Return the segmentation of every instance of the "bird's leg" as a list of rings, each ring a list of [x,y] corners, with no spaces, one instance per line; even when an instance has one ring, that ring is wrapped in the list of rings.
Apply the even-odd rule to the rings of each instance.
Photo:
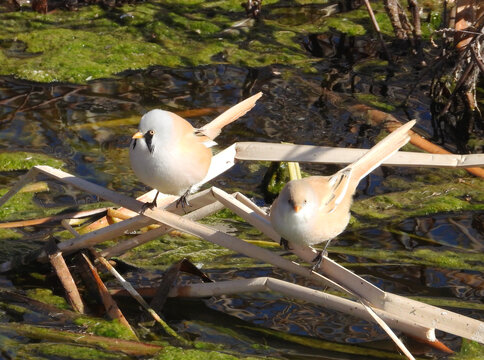
[[[312,267],[312,271],[316,271],[321,265],[323,260],[323,256],[326,256],[328,253],[326,249],[331,241],[332,240],[328,240],[325,245],[322,251],[319,251],[315,258],[311,261],[315,263]]]
[[[157,206],[157,198],[159,194],[159,192],[158,190],[152,202],[147,202],[143,204],[142,208],[140,213],[143,214],[148,208],[152,210],[154,208]]]
[[[293,250],[289,247],[289,243],[288,240],[285,239],[281,237],[280,240],[280,244],[284,249],[284,250],[288,251],[286,250]]]
[[[190,189],[188,189],[184,194],[180,196],[178,200],[176,201],[176,205],[177,209],[180,204],[183,210],[186,206],[190,206],[190,205],[187,200],[187,198],[190,193]]]

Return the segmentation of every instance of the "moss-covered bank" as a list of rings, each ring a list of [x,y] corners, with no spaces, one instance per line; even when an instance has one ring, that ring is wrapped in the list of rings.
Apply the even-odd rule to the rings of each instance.
[[[275,0],[264,1],[264,20],[243,22],[246,16],[239,0],[205,2],[200,0],[151,0],[144,3],[108,9],[97,6],[82,7],[79,11],[65,11],[60,9],[45,15],[27,10],[0,14],[0,65],[0,74],[11,75],[40,82],[63,81],[82,83],[95,78],[110,77],[125,70],[145,68],[154,65],[174,67],[219,63],[228,63],[244,66],[263,66],[276,63],[290,65],[310,71],[317,58],[312,57],[303,47],[303,37],[310,33],[319,33],[334,29],[350,35],[362,35],[372,28],[364,8],[326,17],[324,9],[326,1],[311,1],[311,7],[303,6],[308,2],[303,0],[283,6]],[[383,31],[390,35],[392,31],[385,13],[382,9],[376,11]]]

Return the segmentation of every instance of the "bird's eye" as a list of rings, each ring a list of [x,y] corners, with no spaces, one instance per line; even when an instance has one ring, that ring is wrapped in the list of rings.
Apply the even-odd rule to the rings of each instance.
[[[307,199],[305,199],[304,202],[305,205],[307,203]]]
[[[153,136],[155,132],[153,131],[155,130],[149,130],[149,134],[152,136]]]

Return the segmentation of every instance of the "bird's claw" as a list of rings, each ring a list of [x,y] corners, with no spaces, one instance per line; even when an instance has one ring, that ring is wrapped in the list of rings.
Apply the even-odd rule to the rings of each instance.
[[[141,209],[140,214],[142,214],[148,209],[152,210],[157,206],[156,204],[156,200],[155,200],[151,202],[147,202],[143,204]]]
[[[180,205],[183,210],[184,210],[186,206],[190,206],[189,202],[188,202],[187,198],[190,193],[190,190],[187,190],[184,194],[179,197],[175,204],[175,205],[177,209]]]
[[[324,249],[323,251],[318,251],[317,255],[316,256],[312,261],[314,264],[311,269],[313,271],[315,271],[320,268],[321,265],[325,256],[329,255],[328,254],[327,250]]]
[[[293,250],[289,247],[289,243],[288,240],[285,239],[281,237],[280,241],[280,245],[284,248],[284,250],[288,251],[289,250]]]

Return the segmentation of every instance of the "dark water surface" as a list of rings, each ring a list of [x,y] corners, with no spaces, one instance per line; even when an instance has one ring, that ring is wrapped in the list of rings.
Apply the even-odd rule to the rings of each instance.
[[[136,179],[129,166],[128,145],[138,118],[149,109],[158,107],[175,112],[193,109],[214,109],[213,114],[188,119],[196,126],[204,124],[221,111],[220,107],[231,105],[259,91],[264,91],[264,96],[250,113],[224,130],[217,140],[221,149],[237,141],[266,141],[348,147],[370,147],[379,131],[321,97],[321,83],[327,80],[324,73],[306,74],[282,67],[249,69],[221,65],[179,70],[157,68],[124,74],[117,79],[95,80],[84,86],[64,84],[43,85],[4,77],[0,79],[0,151],[23,151],[44,153],[67,162],[66,171],[124,194],[136,196],[149,189]],[[261,335],[248,327],[253,325],[336,342],[366,345],[379,348],[391,347],[386,335],[375,325],[298,301],[283,298],[276,294],[252,294],[211,299],[205,302],[195,301],[183,305],[184,311],[176,311],[177,303],[171,301],[172,317],[185,331],[202,340],[225,343],[242,352],[299,358],[321,355],[323,351]],[[475,252],[482,251],[484,213],[466,212],[408,219],[391,229],[378,227],[358,232],[347,231],[334,243],[334,247],[351,247],[356,244],[372,249],[407,251],[424,248],[450,250],[457,248]],[[470,301],[483,304],[484,284],[481,271],[449,269],[415,263],[375,262],[362,255],[346,254],[342,251],[333,254],[329,253],[337,262],[349,264],[353,270],[385,290],[404,295]],[[249,194],[262,204],[263,198],[258,187],[267,167],[244,163],[240,163],[211,183],[227,191],[238,190]],[[391,190],[381,181],[389,177],[410,180],[417,170],[385,168],[378,169],[361,185],[356,198],[363,198]],[[272,276],[305,285],[305,280],[262,266],[246,270],[207,270],[215,280],[243,277]],[[432,132],[425,100],[417,97],[410,100],[410,106],[398,115],[418,118],[420,128]],[[73,206],[87,195],[72,190],[57,198],[57,203]],[[0,172],[0,188],[10,187],[22,172]],[[320,165],[305,165],[303,169],[313,174],[330,174],[339,167]],[[464,308],[450,309],[478,319],[484,319],[484,311]],[[458,348],[460,339],[447,334],[439,334],[439,338],[454,349]],[[230,326],[247,338],[228,336],[215,325]],[[280,352],[256,350],[250,346],[255,342],[278,348]],[[404,86],[395,83],[390,92],[397,98],[405,95]],[[415,353],[439,355],[414,344]],[[234,318],[211,310],[217,310],[245,321],[229,320]],[[410,238],[394,229],[419,236]],[[338,358],[362,358],[353,356],[338,355]],[[364,87],[363,82],[357,82],[356,87]],[[336,355],[329,351],[327,359]],[[420,239],[429,238],[432,242]]]

